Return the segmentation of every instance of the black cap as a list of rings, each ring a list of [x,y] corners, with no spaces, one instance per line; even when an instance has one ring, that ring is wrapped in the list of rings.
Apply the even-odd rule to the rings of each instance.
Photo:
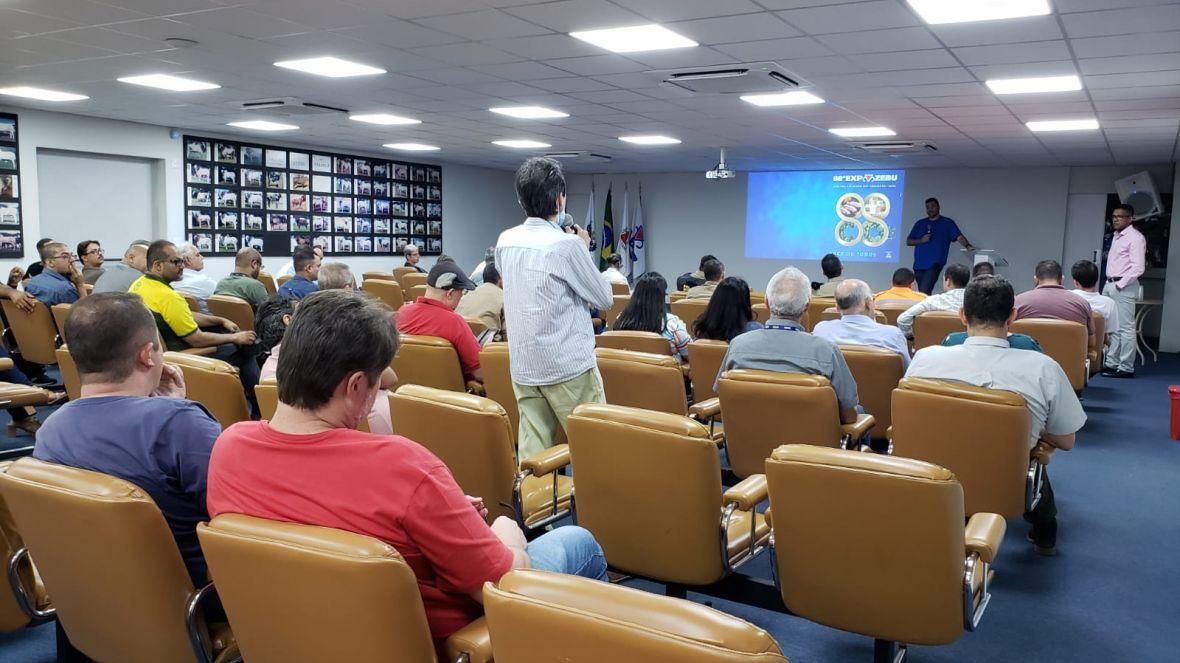
[[[427,285],[434,288],[443,289],[452,289],[475,290],[476,286],[456,263],[448,261],[437,263],[430,271],[427,278]]]

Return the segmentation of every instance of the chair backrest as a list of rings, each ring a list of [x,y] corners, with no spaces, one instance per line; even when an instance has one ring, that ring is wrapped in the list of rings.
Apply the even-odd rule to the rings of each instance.
[[[0,305],[23,358],[34,363],[47,365],[56,363],[57,328],[49,308],[40,302],[36,303],[32,312],[27,313],[18,309],[14,303],[5,298],[0,300]]]
[[[397,282],[390,280],[365,278],[361,286],[362,291],[378,299],[395,311],[405,304],[404,292],[401,287]]]
[[[183,374],[188,399],[201,403],[218,421],[224,430],[234,423],[250,420],[250,412],[239,376],[239,370],[227,362],[214,358],[174,352],[165,352],[164,357],[166,363],[179,367]]]
[[[962,633],[964,620],[963,582],[965,553],[963,492],[953,473],[942,467],[910,459],[801,445],[778,447],[765,465],[775,531],[787,534],[777,538],[776,559],[782,601],[793,614],[827,626],[885,640],[928,645],[952,643]],[[863,551],[863,555],[850,561],[849,551]]]
[[[876,305],[876,310],[886,317],[885,324],[896,326],[898,318],[902,312],[909,309],[911,305],[917,302],[902,303],[898,302],[884,302]]]
[[[727,342],[708,339],[698,339],[691,342],[688,347],[690,373],[694,402],[700,402],[712,398],[717,395],[713,387],[728,348]]]
[[[201,312],[199,300],[193,295],[186,292],[178,291],[184,298],[191,312]]]
[[[763,324],[764,324],[770,319],[770,312],[767,304],[764,302],[752,304],[752,310],[755,316],[755,320]]]
[[[891,423],[891,407],[892,393],[904,375],[905,369],[901,356],[890,350],[877,347],[857,345],[842,345],[840,349],[856,383],[860,403],[867,413],[874,415],[875,423],[870,432],[872,439],[885,440],[887,431]]]
[[[322,661],[434,663],[435,655],[415,575],[393,546],[373,538],[337,529],[266,520],[238,514],[224,514],[197,526],[200,542],[228,616],[232,619],[235,637],[244,658],[254,663],[284,663],[290,661]]]
[[[414,267],[403,266],[401,267],[395,267],[392,272],[395,281],[402,285],[402,278],[407,274],[418,273]]]
[[[397,279],[391,272],[371,271],[367,271],[362,273],[363,280],[378,280],[389,281],[397,283]]]
[[[277,282],[277,286],[280,287],[287,282],[291,280],[293,276],[284,274],[278,277]]]
[[[8,573],[2,573],[0,577],[0,633],[15,631],[29,624],[30,620],[15,599],[15,593]],[[15,552],[25,545],[2,495],[0,495],[0,559],[6,564]],[[36,592],[39,587],[43,596],[44,590],[35,574],[27,562],[19,569],[17,577],[23,588]],[[2,462],[0,466],[0,474],[6,471],[11,462]],[[47,607],[43,605],[37,607],[42,608]]]
[[[273,380],[266,380],[258,383],[254,388],[256,400],[258,404],[261,420],[271,420],[277,410],[278,396],[277,382]]]
[[[612,282],[611,285],[613,295],[630,295],[630,288],[628,284]]]
[[[49,463],[26,457],[15,461],[0,477],[0,490],[52,596],[57,615],[73,645],[92,660],[152,663],[162,661],[189,661],[195,658],[185,624],[186,603],[195,591],[170,530],[154,500],[135,485],[107,475]]]
[[[64,345],[56,349],[55,354],[64,387],[70,400],[75,400],[80,398],[80,377],[75,363],[68,350],[68,346]]]
[[[67,343],[65,335],[65,324],[72,306],[72,304],[62,303],[51,306],[51,313],[60,339],[62,343]]]
[[[1090,374],[1094,375],[1101,371],[1103,367],[1104,347],[1106,330],[1105,317],[1100,313],[1096,311],[1092,311],[1092,317],[1095,334],[1095,345],[1090,354],[1091,361]]]
[[[605,311],[600,312],[603,319],[608,327],[612,327],[620,314],[626,308],[630,301],[630,295],[613,295],[613,303],[611,307]]]
[[[678,301],[686,298],[686,289],[681,291],[674,291],[669,294],[669,301],[672,302]]]
[[[733,471],[741,478],[762,472],[764,463],[774,449],[783,444],[797,443],[833,447],[840,444],[839,407],[829,380],[824,376],[742,369],[727,371],[720,376],[718,391],[724,417],[727,453]],[[789,419],[774,413],[792,413]]]
[[[682,299],[671,304],[671,312],[678,317],[691,330],[696,320],[705,312],[710,300],[703,298],[696,298],[692,299]]]
[[[415,385],[404,385],[390,396],[390,407],[395,433],[406,437],[426,447],[447,465],[459,486],[468,494],[482,497],[489,511],[488,522],[498,516],[514,517],[513,509],[503,506],[512,503],[512,486],[517,466],[515,458],[516,445],[510,428],[511,424],[504,408],[494,401],[474,395]]]
[[[1061,366],[1069,380],[1071,387],[1076,391],[1080,391],[1085,387],[1087,376],[1085,363],[1088,355],[1088,331],[1085,325],[1072,321],[1044,318],[1023,318],[1015,321],[1010,327],[1011,332],[1025,334],[1035,339],[1041,347],[1045,354],[1051,357]]]
[[[517,408],[515,393],[512,384],[509,360],[509,348],[507,342],[491,342],[482,347],[480,354],[480,364],[484,379],[484,385],[487,397],[499,403],[505,410],[510,422],[513,439],[516,439],[519,422],[519,412]]]
[[[612,567],[659,580],[689,584],[708,584],[724,576],[718,530],[721,505],[720,465],[717,450],[707,428],[687,417],[616,405],[584,404],[577,407],[567,421],[571,458],[575,472],[578,524],[594,533]]]
[[[255,313],[251,304],[244,299],[232,295],[214,294],[207,298],[207,304],[210,314],[226,318],[235,323],[242,331],[254,331]]]
[[[404,294],[406,302],[415,302],[418,298],[426,296],[427,291],[427,286],[424,284],[416,284],[406,289]]]
[[[610,348],[655,354],[672,355],[672,347],[668,339],[658,333],[638,331],[607,331],[595,337],[596,348]]]
[[[838,309],[834,306],[825,309],[821,312],[818,321],[816,322],[831,321],[840,319],[841,315]],[[874,321],[880,324],[888,324],[888,321],[886,317],[881,311],[877,310],[874,314]]]
[[[821,320],[821,314],[825,309],[836,306],[834,297],[812,297],[808,302],[806,314],[807,321],[803,323],[805,328],[810,332],[816,323]]]
[[[522,569],[505,574],[497,585],[485,584],[484,603],[497,663],[522,663],[536,661],[562,661],[566,663],[597,663],[601,661],[658,661],[665,663],[783,663],[787,661],[773,638],[765,631],[738,618],[697,603],[569,575]]]
[[[600,347],[595,350],[598,369],[601,375],[607,403],[681,415],[687,414],[687,396],[684,383],[684,374],[677,359],[670,356]]]
[[[257,279],[262,283],[268,294],[272,296],[276,294],[277,289],[275,280],[273,276],[266,272],[259,272]]]
[[[479,318],[469,317],[465,317],[465,320],[469,326],[473,334],[477,339],[488,330],[485,322]]]
[[[397,375],[398,385],[413,384],[460,392],[465,391],[466,386],[458,356],[452,344],[444,339],[431,336],[401,335],[398,351],[392,362],[392,368]]]
[[[926,311],[914,317],[912,323],[913,346],[915,351],[924,347],[939,345],[950,333],[962,331],[966,331],[966,327],[961,321],[957,312],[941,311]]]
[[[957,383],[905,377],[893,393],[892,416],[894,455],[929,462],[949,469],[956,474],[964,489],[966,513],[988,512],[1013,517],[1024,513],[1025,491],[1029,461],[1030,417],[1023,398],[1012,392],[987,389]]]
[[[416,271],[412,271],[404,274],[399,280],[400,285],[402,286],[406,294],[406,301],[411,301],[414,299],[409,294],[412,288],[420,285],[425,287],[428,275]]]

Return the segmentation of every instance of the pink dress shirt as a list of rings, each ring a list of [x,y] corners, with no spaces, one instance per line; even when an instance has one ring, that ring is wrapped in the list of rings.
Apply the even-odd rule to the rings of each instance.
[[[1107,278],[1118,277],[1116,287],[1120,290],[1136,284],[1138,278],[1145,272],[1145,263],[1146,243],[1143,234],[1131,225],[1114,234],[1107,260],[1106,271]]]

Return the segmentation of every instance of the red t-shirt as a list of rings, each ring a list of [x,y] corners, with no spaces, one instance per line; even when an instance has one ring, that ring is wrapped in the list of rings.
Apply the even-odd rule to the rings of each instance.
[[[434,336],[447,340],[455,347],[464,373],[467,377],[480,368],[479,354],[481,347],[466,320],[437,300],[421,297],[414,302],[403,306],[397,311],[396,325],[399,332],[414,335]]]
[[[427,449],[401,436],[382,436],[342,428],[313,435],[290,435],[273,430],[266,421],[236,423],[218,436],[209,462],[207,504],[211,518],[223,513],[237,513],[275,520],[336,528],[375,537],[395,547],[415,573],[432,636],[438,641],[482,615],[482,606],[468,595],[488,581],[498,581],[512,566],[513,553],[497,538],[469,502],[445,465]]]

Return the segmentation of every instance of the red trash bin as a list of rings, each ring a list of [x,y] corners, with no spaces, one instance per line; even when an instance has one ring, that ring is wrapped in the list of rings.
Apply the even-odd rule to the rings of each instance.
[[[1180,385],[1172,385],[1168,387],[1171,407],[1170,417],[1171,429],[1170,433],[1173,440],[1180,440]]]

